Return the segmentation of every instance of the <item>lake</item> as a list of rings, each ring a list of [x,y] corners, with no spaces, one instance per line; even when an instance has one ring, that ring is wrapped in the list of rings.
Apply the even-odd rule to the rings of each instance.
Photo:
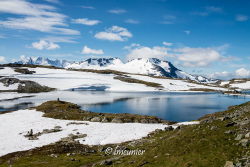
[[[61,100],[68,101],[80,105],[83,109],[95,112],[110,113],[126,113],[156,116],[163,119],[171,121],[189,121],[197,119],[209,113],[226,110],[229,106],[241,104],[250,100],[250,96],[234,96],[215,93],[211,93],[169,92],[149,92],[145,93],[131,92],[116,92],[94,91],[57,91],[53,92],[36,94],[32,97],[28,97],[12,100],[2,100],[0,103],[0,111],[9,111],[28,108],[29,107],[36,106],[49,100],[56,100],[58,97]]]

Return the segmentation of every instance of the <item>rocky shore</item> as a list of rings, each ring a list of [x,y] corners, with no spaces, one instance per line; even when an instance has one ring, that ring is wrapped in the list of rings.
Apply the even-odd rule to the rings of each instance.
[[[72,120],[76,120],[87,121],[96,122],[109,123],[107,122],[116,123],[171,123],[168,121],[166,121],[153,116],[146,116],[133,114],[119,113],[121,114],[105,113],[99,113],[82,110],[81,110],[80,106],[79,106],[75,104],[63,101],[59,101],[61,100],[59,99],[55,101],[50,101],[46,102],[35,108],[37,111],[41,111],[44,112],[44,116],[47,117],[59,119]]]

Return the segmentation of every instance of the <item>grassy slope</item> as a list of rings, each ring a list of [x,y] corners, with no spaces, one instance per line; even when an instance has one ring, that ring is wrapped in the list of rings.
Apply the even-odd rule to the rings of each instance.
[[[169,131],[158,131],[151,134],[146,138],[136,141],[136,144],[132,146],[130,142],[120,144],[130,149],[145,149],[146,151],[143,156],[127,156],[121,157],[113,156],[117,158],[117,160],[112,160],[112,165],[123,167],[132,166],[175,167],[187,167],[194,166],[205,167],[209,166],[218,167],[224,166],[226,161],[231,161],[235,162],[240,158],[247,154],[247,152],[250,148],[250,146],[244,147],[239,145],[239,141],[235,141],[234,139],[237,133],[247,133],[250,129],[250,123],[242,125],[226,126],[228,123],[233,121],[238,123],[250,117],[250,102],[238,106],[232,107],[227,111],[208,115],[200,119],[201,123],[200,125],[182,126],[179,130]],[[91,166],[95,163],[95,166],[102,166],[100,162],[104,159],[108,159],[112,156],[106,156],[104,152],[98,151],[103,146],[90,147],[97,152],[87,153],[79,152],[79,150],[85,150],[78,146],[72,147],[75,149],[63,149],[62,145],[58,144],[52,144],[49,149],[47,145],[39,149],[34,149],[34,151],[29,151],[11,154],[0,158],[2,162],[0,166],[7,166],[9,159],[12,159],[13,166],[40,166],[44,167],[63,166],[77,167],[80,166]],[[74,152],[77,154],[73,156],[66,156],[66,152]],[[48,155],[55,153],[59,155],[59,158],[54,158]],[[230,130],[235,131],[235,134],[225,134],[224,132]],[[222,122],[221,118],[225,117],[230,116]],[[230,117],[236,113],[236,117]],[[109,146],[104,146],[105,148]]]
[[[168,122],[160,119],[154,116],[149,116],[133,114],[121,113],[118,114],[114,113],[99,113],[81,110],[79,106],[75,104],[63,101],[49,101],[44,103],[37,107],[36,106],[36,110],[41,111],[45,113],[43,116],[57,119],[76,120],[80,120],[91,121],[92,118],[100,118],[100,120],[106,119],[107,121],[105,122],[111,122],[114,118],[119,119],[123,122],[137,122],[146,123],[148,120],[148,123],[170,123]],[[99,122],[101,121],[96,121]]]

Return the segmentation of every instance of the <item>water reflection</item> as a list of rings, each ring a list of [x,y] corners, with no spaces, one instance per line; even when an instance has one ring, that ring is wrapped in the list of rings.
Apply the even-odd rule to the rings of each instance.
[[[228,106],[240,104],[249,101],[250,97],[248,96],[232,96],[219,94],[209,93],[159,93],[154,92],[142,93],[134,93],[95,91],[58,91],[54,92],[36,94],[35,97],[23,98],[18,99],[10,101],[5,101],[0,103],[0,111],[7,111],[11,110],[24,109],[33,106],[41,105],[40,104],[49,100],[56,100],[58,97],[62,100],[71,102],[80,105],[83,109],[95,112],[112,113],[128,113],[146,115],[152,115],[160,117],[160,118],[172,121],[187,121],[194,120],[206,114],[225,110]]]

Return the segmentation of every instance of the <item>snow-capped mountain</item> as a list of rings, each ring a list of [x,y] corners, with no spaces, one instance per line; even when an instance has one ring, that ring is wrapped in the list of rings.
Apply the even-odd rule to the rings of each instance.
[[[90,58],[80,62],[75,62],[68,64],[65,68],[82,69],[110,69],[110,66],[118,66],[124,63],[119,59],[117,58]]]
[[[191,80],[199,82],[206,83],[216,82],[218,80],[209,79],[205,77],[201,76],[192,75],[180,70],[174,66],[171,62],[165,61],[160,60],[156,58],[150,58],[144,59],[140,58],[129,61],[127,63],[123,63],[119,58],[90,58],[83,61],[77,62],[71,62],[64,60],[51,60],[47,58],[38,57],[36,58],[29,57],[31,58],[22,58],[22,60],[14,63],[19,64],[25,64],[44,65],[48,65],[65,68],[70,69],[89,69],[104,70],[108,69],[113,70],[130,73],[141,74],[155,76],[161,76],[173,78],[177,78]]]
[[[39,57],[21,57],[21,60],[14,63],[15,64],[25,64],[40,65],[51,66],[60,67],[64,67],[70,64],[71,63],[65,60],[61,60],[55,59],[57,60],[52,60],[47,58]]]

